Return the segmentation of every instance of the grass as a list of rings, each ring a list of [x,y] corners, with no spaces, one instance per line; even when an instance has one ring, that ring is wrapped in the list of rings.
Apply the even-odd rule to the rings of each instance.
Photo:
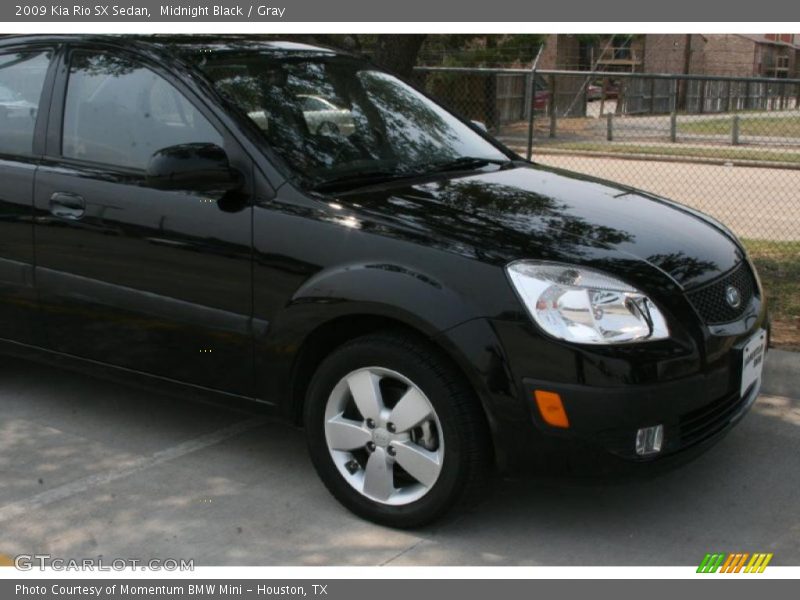
[[[607,154],[660,156],[730,160],[741,160],[800,164],[800,152],[786,152],[733,147],[701,147],[678,144],[656,146],[591,142],[559,142],[535,147],[538,150],[556,149],[589,152],[599,152]]]
[[[786,349],[800,350],[800,242],[773,242],[765,240],[744,239],[743,241],[757,269],[763,284],[769,305],[772,322],[772,338],[774,346]]]
[[[754,136],[794,138],[800,137],[800,117],[785,117],[781,118],[759,117],[740,117],[740,136]],[[728,118],[719,118],[681,122],[678,123],[678,132],[683,133],[730,136],[732,129],[732,117]]]

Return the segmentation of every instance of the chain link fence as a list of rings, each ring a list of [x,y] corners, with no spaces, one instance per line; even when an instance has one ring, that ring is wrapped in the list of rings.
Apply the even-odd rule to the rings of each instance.
[[[476,68],[420,67],[414,72],[418,84],[457,113],[484,124],[491,133],[516,152],[539,163],[609,179],[679,201],[715,217],[741,237],[758,267],[770,299],[776,345],[800,349],[800,79],[747,78],[617,72]]]

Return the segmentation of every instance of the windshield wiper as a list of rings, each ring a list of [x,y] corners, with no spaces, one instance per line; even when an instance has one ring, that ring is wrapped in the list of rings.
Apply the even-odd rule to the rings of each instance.
[[[460,157],[453,160],[439,163],[434,163],[429,167],[407,170],[385,170],[346,174],[322,181],[313,186],[314,191],[328,191],[338,189],[353,189],[393,181],[421,177],[434,173],[450,171],[476,169],[491,164],[505,168],[515,163],[509,159],[498,159],[474,157]]]
[[[401,179],[405,179],[419,175],[419,173],[392,171],[371,171],[373,172],[354,173],[346,174],[322,181],[313,186],[312,190],[319,191],[325,191],[337,189],[351,189],[393,181]]]
[[[497,159],[467,156],[463,156],[449,161],[431,164],[431,167],[427,168],[425,172],[437,172],[476,169],[492,164],[497,165],[504,168],[514,163],[509,159]]]

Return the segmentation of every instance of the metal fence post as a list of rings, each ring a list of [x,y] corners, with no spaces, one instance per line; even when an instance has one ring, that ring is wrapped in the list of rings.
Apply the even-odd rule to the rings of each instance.
[[[740,129],[740,117],[738,114],[733,116],[732,123],[732,145],[739,145]]]
[[[699,89],[698,94],[699,92],[698,105],[698,112],[702,115],[705,111],[706,89],[707,80],[701,80],[699,83]]]
[[[649,90],[650,94],[650,100],[649,104],[650,114],[655,114],[655,79],[651,78],[650,81],[650,86]]]
[[[608,113],[607,118],[607,141],[613,141],[613,113]]]
[[[550,80],[550,93],[549,102],[550,124],[549,138],[556,138],[557,128],[556,101],[556,79],[555,75],[550,75],[549,82]]]
[[[731,81],[726,81],[726,94],[725,92],[726,99],[726,109],[725,107],[726,112],[731,112],[732,94],[732,85]]]
[[[532,158],[534,129],[535,111],[535,84],[536,72],[534,68],[528,76],[526,81],[527,85],[526,94],[526,112],[528,120],[527,145],[527,150],[526,157],[529,162]]]
[[[599,115],[601,118],[604,114],[605,105],[606,97],[608,89],[609,78],[604,76],[603,80],[600,104]]]
[[[536,74],[538,63],[545,45],[541,44],[538,50],[531,67],[528,84],[528,103],[527,107],[528,113],[528,129],[527,152],[527,160],[532,160],[533,145],[535,112]]]
[[[677,113],[673,111],[670,115],[670,141],[674,143],[677,141]]]
[[[678,99],[679,83],[677,79],[673,79],[671,87],[671,99],[670,112],[677,112],[678,108]]]

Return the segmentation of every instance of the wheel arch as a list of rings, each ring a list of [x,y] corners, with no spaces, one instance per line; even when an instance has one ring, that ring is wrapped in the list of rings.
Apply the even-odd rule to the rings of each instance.
[[[353,340],[372,333],[387,332],[408,336],[432,348],[449,364],[451,368],[467,381],[487,420],[489,419],[483,399],[476,387],[475,377],[470,376],[464,357],[455,355],[453,349],[445,346],[432,330],[396,317],[377,313],[361,312],[336,317],[321,323],[308,334],[296,352],[290,373],[290,417],[295,424],[302,425],[302,417],[305,399],[310,381],[320,364],[336,349]]]
[[[492,423],[492,413],[485,382],[469,354],[442,334],[462,323],[481,317],[484,309],[475,304],[474,298],[448,283],[458,286],[459,276],[447,277],[447,283],[429,272],[397,261],[376,260],[368,263],[351,263],[320,271],[302,284],[269,326],[268,353],[281,365],[275,369],[265,363],[266,379],[272,379],[270,396],[279,403],[281,413],[297,425],[302,424],[303,406],[311,377],[323,360],[339,347],[356,338],[380,331],[392,331],[410,336],[436,351],[468,385],[488,423]]]

